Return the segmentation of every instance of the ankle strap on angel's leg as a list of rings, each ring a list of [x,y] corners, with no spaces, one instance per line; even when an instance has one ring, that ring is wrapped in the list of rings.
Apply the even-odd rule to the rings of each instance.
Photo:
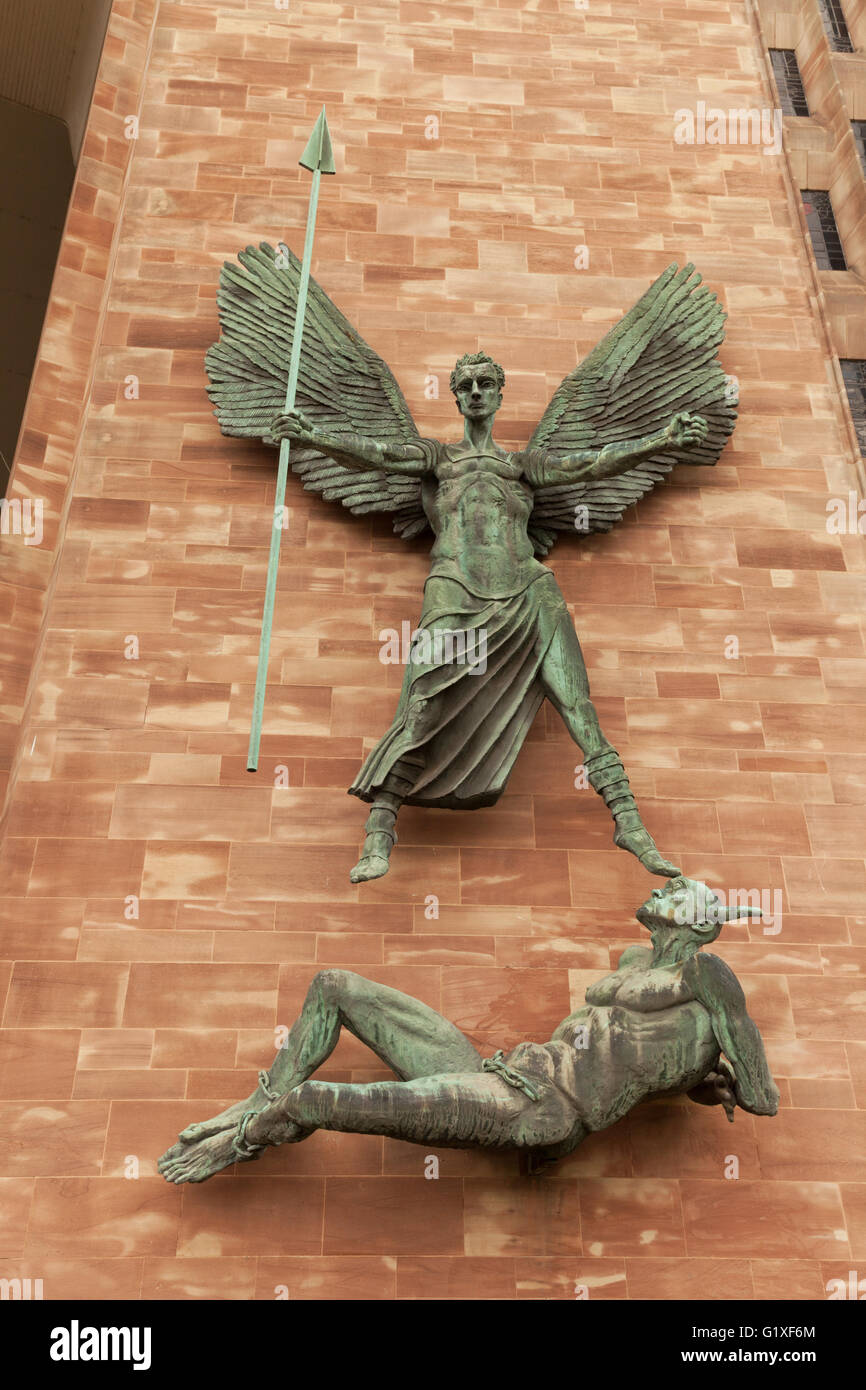
[[[637,815],[636,803],[621,758],[615,749],[609,746],[599,752],[588,757],[585,762],[587,777],[593,789],[601,795],[607,807],[618,822],[621,816],[633,812]]]
[[[584,764],[590,785],[597,791],[601,792],[605,787],[623,779],[625,775],[623,764],[619,754],[613,747],[609,746],[585,758]]]
[[[397,836],[394,826],[397,813],[387,805],[374,803],[369,814],[364,828],[366,834],[377,833],[388,835],[393,844],[397,844]]]

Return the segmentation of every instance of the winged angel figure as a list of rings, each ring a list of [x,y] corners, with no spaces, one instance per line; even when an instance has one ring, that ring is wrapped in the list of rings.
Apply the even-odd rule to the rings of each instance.
[[[546,696],[582,752],[588,782],[603,798],[615,822],[614,841],[652,873],[671,878],[681,871],[660,853],[642,821],[622,761],[600,728],[577,635],[553,572],[542,563],[559,532],[607,531],[676,464],[714,465],[737,418],[717,356],[725,314],[692,265],[669,267],[556,391],[525,450],[506,452],[491,437],[505,382],[504,370],[483,351],[461,356],[449,380],[465,430],[454,444],[421,437],[391,370],[311,279],[295,410],[283,413],[300,266],[292,252],[263,243],[238,254],[242,269],[225,262],[218,295],[222,336],[206,355],[210,395],[223,433],[277,446],[286,435],[292,440],[291,462],[306,488],[359,514],[390,512],[396,534],[408,540],[429,529],[435,537],[419,622],[394,721],[362,765],[350,793],[371,804],[362,856],[349,875],[356,883],[386,874],[402,804],[468,809],[494,804],[502,793],[532,721]]]

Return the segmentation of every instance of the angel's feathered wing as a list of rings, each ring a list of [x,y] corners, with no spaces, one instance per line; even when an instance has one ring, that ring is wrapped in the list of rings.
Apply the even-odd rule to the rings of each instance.
[[[725,315],[715,295],[704,286],[690,263],[681,270],[673,263],[576,369],[561,382],[528,445],[563,455],[649,435],[663,428],[678,411],[701,414],[709,424],[708,436],[702,444],[664,450],[617,477],[586,483],[537,489],[529,528],[538,554],[547,554],[560,530],[609,531],[629,506],[645,495],[678,463],[714,465],[735,425],[736,411],[729,385],[716,354],[723,337]]]
[[[222,336],[205,354],[210,396],[223,434],[277,443],[269,434],[269,426],[284,409],[300,272],[299,259],[284,245],[277,252],[265,242],[237,254],[242,269],[227,261],[222,267],[217,298]],[[329,433],[361,433],[385,443],[407,443],[419,437],[409,408],[389,368],[339,311],[321,287],[310,278],[295,405]],[[392,512],[396,533],[409,539],[428,525],[421,504],[420,480],[380,471],[360,471],[337,464],[314,449],[293,443],[290,456],[292,468],[304,478],[304,487],[341,503],[355,513]]]

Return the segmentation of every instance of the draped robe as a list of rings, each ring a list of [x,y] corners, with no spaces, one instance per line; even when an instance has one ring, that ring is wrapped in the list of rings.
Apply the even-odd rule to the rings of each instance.
[[[545,696],[539,673],[558,624],[572,622],[552,571],[537,561],[526,529],[533,507],[533,487],[546,484],[547,454],[538,449],[504,455],[459,453],[464,446],[422,440],[425,455],[422,495],[425,512],[436,537],[417,630],[431,634],[422,660],[409,660],[393,724],[368,755],[349,792],[369,803],[384,784],[399,785],[405,803],[465,810],[493,804],[503,792],[524,739]],[[467,635],[452,644],[432,636],[437,630]],[[453,659],[464,648],[475,661]]]

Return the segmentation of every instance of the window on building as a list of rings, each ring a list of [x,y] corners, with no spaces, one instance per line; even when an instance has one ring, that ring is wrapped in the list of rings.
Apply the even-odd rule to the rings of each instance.
[[[820,269],[839,270],[846,270],[847,266],[830,199],[829,192],[821,190],[801,190],[807,223],[816,260]]]
[[[806,116],[810,114],[796,55],[794,49],[770,49],[769,52],[782,110],[786,115]]]
[[[831,47],[834,51],[843,52],[853,52],[854,50],[842,8],[839,0],[818,0],[818,5]]]
[[[861,452],[866,457],[866,360],[842,359],[840,364],[857,435],[860,445]]]
[[[866,120],[858,119],[851,122],[852,130],[862,166],[866,175]]]

